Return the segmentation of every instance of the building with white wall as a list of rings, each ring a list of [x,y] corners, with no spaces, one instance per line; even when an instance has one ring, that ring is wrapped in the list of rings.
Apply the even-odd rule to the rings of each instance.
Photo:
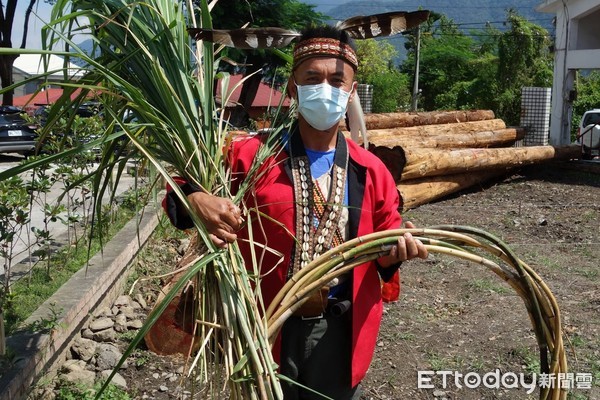
[[[556,26],[554,76],[552,91],[552,98],[549,143],[553,145],[563,145],[571,143],[570,130],[572,111],[572,103],[576,96],[574,83],[577,70],[600,69],[600,0],[548,0],[536,7],[538,11],[556,14]]]
[[[84,71],[79,67],[69,62],[65,67],[65,60],[61,57],[54,55],[48,56],[46,68],[41,55],[37,54],[21,54],[16,59],[13,65],[13,79],[15,83],[21,82],[28,79],[33,78],[31,81],[15,89],[14,96],[17,97],[35,92],[38,88],[44,84],[48,84],[52,87],[58,87],[51,84],[65,81],[65,70],[67,80],[77,80],[83,75]],[[46,76],[45,70],[49,72]]]

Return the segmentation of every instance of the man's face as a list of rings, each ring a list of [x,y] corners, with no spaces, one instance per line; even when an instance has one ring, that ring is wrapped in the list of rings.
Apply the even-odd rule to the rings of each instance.
[[[330,57],[312,57],[300,63],[293,72],[292,77],[297,85],[311,85],[325,83],[348,92],[352,92],[354,87],[354,71],[351,65],[341,59]],[[288,88],[292,97],[296,97],[296,89],[294,84],[289,83]]]

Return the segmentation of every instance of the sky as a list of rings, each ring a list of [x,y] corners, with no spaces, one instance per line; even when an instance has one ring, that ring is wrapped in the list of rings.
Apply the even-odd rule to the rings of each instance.
[[[26,43],[26,48],[35,49],[42,49],[41,36],[41,29],[50,18],[51,10],[52,6],[48,5],[42,0],[37,0],[29,21],[28,35]],[[22,39],[25,15],[26,9],[29,3],[29,0],[18,0],[14,24],[13,23],[12,39],[13,47],[19,47]]]

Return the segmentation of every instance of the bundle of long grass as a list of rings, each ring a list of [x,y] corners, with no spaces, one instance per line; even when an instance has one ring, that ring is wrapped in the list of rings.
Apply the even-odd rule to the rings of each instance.
[[[64,96],[51,108],[45,128],[48,133],[59,119],[72,115],[71,111],[92,92],[102,104],[107,128],[101,138],[87,146],[105,145],[98,170],[87,178],[93,179],[97,211],[101,210],[102,194],[110,184],[116,185],[129,155],[116,149],[133,146],[175,190],[189,211],[187,199],[171,177],[178,174],[207,192],[239,202],[262,161],[273,153],[281,135],[275,130],[259,152],[248,178],[233,197],[229,189],[230,178],[224,163],[228,135],[223,115],[214,102],[214,85],[219,77],[221,82],[222,104],[227,104],[235,87],[229,87],[229,74],[217,73],[219,59],[212,43],[194,42],[186,32],[189,27],[212,28],[210,11],[217,1],[188,1],[152,0],[141,2],[122,0],[98,0],[80,1],[58,0],[52,11],[52,22],[44,28],[43,35],[49,50],[45,53],[80,59],[86,65],[84,77],[77,82],[63,82]],[[166,296],[164,306],[170,301],[186,282],[193,278],[198,288],[196,336],[200,345],[190,368],[204,385],[203,397],[222,392],[225,385],[231,399],[273,399],[282,397],[266,329],[260,317],[260,285],[253,285],[252,276],[258,276],[258,271],[244,264],[238,248],[234,244],[226,250],[216,248],[201,221],[191,213],[203,252],[189,267],[183,277]],[[86,150],[85,146],[39,160],[8,173],[18,173],[63,156],[69,152]],[[132,351],[164,308],[158,307],[127,351],[126,356]],[[76,45],[76,36],[81,33],[92,39],[94,46],[90,56]],[[77,88],[81,91],[74,103],[70,98]],[[276,125],[283,129],[287,121],[278,121]]]

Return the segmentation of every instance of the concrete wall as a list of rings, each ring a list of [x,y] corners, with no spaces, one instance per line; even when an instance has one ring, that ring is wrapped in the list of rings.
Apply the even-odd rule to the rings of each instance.
[[[600,69],[600,10],[600,2],[596,0],[548,0],[536,8],[538,11],[556,14],[555,56],[549,142],[553,145],[563,145],[571,143],[570,134],[572,111],[572,102],[574,98],[574,86],[576,71],[580,69]]]

